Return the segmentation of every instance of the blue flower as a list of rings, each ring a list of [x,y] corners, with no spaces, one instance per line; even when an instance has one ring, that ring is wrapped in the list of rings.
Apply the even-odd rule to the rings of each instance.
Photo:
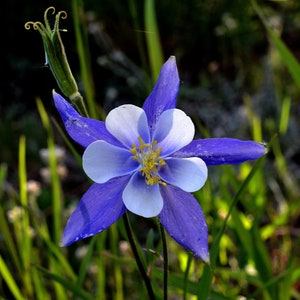
[[[105,122],[83,117],[66,101],[58,94],[54,92],[54,100],[69,135],[85,148],[82,162],[84,171],[95,182],[83,196],[78,206],[69,219],[62,238],[62,245],[69,245],[74,242],[101,232],[118,220],[127,210],[144,217],[157,217],[172,238],[195,255],[205,261],[209,261],[207,227],[202,210],[198,202],[190,193],[198,190],[204,185],[207,178],[207,165],[230,164],[238,163],[248,160],[256,159],[265,154],[265,147],[261,144],[251,141],[244,141],[226,138],[217,138],[193,140],[195,129],[191,119],[182,111],[175,108],[179,84],[179,80],[175,57],[171,57],[163,66],[159,78],[152,92],[146,100],[142,108],[130,104],[121,106],[114,109],[108,114]]]

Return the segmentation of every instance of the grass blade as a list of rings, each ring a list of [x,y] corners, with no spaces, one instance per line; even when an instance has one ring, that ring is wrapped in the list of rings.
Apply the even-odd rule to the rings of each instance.
[[[257,14],[260,18],[270,37],[272,41],[277,48],[280,55],[282,59],[289,71],[291,75],[298,87],[299,89],[300,87],[300,65],[298,61],[292,53],[285,44],[280,38],[271,28],[266,21],[265,17],[264,17],[261,9],[257,4],[255,0],[251,0],[252,5]]]
[[[90,300],[95,299],[90,294],[86,292],[80,287],[75,283],[73,283],[63,278],[58,275],[51,272],[39,266],[36,266],[37,269],[42,273],[52,279],[63,287],[64,287],[64,290],[68,290],[72,292],[79,297],[84,300]]]
[[[43,125],[47,132],[47,142],[49,153],[49,164],[51,175],[51,179],[53,206],[53,223],[54,227],[53,232],[53,238],[54,242],[58,244],[60,240],[61,234],[61,230],[62,226],[61,225],[62,213],[61,213],[63,197],[61,191],[60,179],[57,170],[58,165],[56,156],[55,151],[55,146],[53,132],[50,122],[49,118],[41,100],[37,98],[37,106]]]
[[[155,13],[154,0],[145,0],[144,5],[144,10],[146,38],[148,52],[152,76],[152,80],[157,80],[161,67],[163,64],[163,54],[159,34]]]
[[[5,243],[7,251],[10,255],[13,263],[16,268],[18,275],[18,276],[22,277],[23,272],[22,271],[22,263],[19,256],[11,233],[9,227],[6,216],[5,215],[4,205],[4,201],[0,201],[0,224],[1,232],[3,236],[3,239]],[[7,170],[7,166],[3,164],[3,165],[0,166],[0,187],[4,186],[4,183],[6,178]],[[0,199],[3,199],[3,190],[1,187],[0,192]]]
[[[287,130],[289,122],[290,111],[291,105],[291,98],[289,97],[285,97],[283,100],[281,108],[281,112],[279,126],[279,130],[281,134],[285,134]]]
[[[97,236],[94,236],[91,240],[88,246],[88,249],[86,254],[80,265],[78,275],[77,282],[77,286],[80,287],[83,285],[84,279],[86,274],[88,270],[88,267],[91,261],[92,255],[94,248]]]
[[[0,258],[0,273],[5,281],[16,300],[22,300],[26,299],[22,296],[22,294],[14,280],[13,276],[10,272],[1,255]]]
[[[32,295],[33,290],[30,273],[27,271],[30,269],[31,249],[32,248],[30,234],[29,235],[30,230],[30,226],[28,210],[27,184],[26,163],[26,140],[25,136],[21,136],[19,143],[19,177],[20,199],[20,203],[24,210],[22,216],[22,223],[21,236],[18,242],[23,265],[23,276],[22,276],[24,283],[25,288],[26,286],[26,291],[28,295]]]
[[[84,19],[81,17],[84,16],[83,9],[83,0],[72,0],[72,11],[74,23],[74,28],[76,40],[76,43],[80,65],[80,69],[81,75],[85,90],[85,93],[88,109],[89,114],[91,118],[97,119],[98,116],[96,106],[94,100],[94,81],[92,77],[91,65],[89,51],[89,47],[88,42],[87,35],[85,31],[85,24]]]

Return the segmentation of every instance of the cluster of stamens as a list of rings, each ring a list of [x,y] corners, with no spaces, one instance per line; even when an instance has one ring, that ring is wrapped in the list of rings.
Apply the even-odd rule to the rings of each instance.
[[[162,181],[158,174],[159,169],[166,164],[164,160],[160,156],[161,152],[161,148],[156,149],[157,141],[153,140],[152,144],[148,143],[144,143],[144,142],[140,136],[138,138],[139,144],[138,148],[135,144],[132,145],[132,149],[129,151],[133,154],[133,158],[140,163],[141,167],[139,171],[145,178],[145,180],[148,185],[153,185],[158,184],[166,185],[166,183]]]

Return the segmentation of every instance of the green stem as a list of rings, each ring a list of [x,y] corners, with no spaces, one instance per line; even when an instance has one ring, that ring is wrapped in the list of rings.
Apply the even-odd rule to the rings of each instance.
[[[188,299],[187,298],[187,291],[188,279],[191,265],[193,257],[192,259],[192,256],[190,252],[188,255],[188,259],[186,269],[184,275],[184,287],[183,292],[184,290],[183,299],[184,300]]]
[[[97,112],[96,105],[94,101],[94,82],[92,76],[91,65],[89,53],[89,49],[86,32],[85,31],[85,26],[81,26],[84,21],[82,17],[84,15],[83,0],[72,0],[72,11],[74,23],[74,27],[76,42],[80,66],[80,70],[82,79],[85,89],[85,96],[90,117],[96,119],[97,119]]]
[[[164,290],[163,288],[164,294],[164,298],[162,299],[167,300],[168,298],[168,253],[166,236],[164,228],[160,222],[159,223],[159,227],[162,241],[163,253],[163,258],[164,276],[164,280],[163,284]]]
[[[128,238],[130,244],[136,261],[139,270],[141,274],[143,280],[146,286],[146,287],[148,293],[149,299],[153,300],[156,299],[150,280],[146,272],[139,253],[130,223],[127,213],[123,214],[123,219],[125,228]]]
[[[85,117],[89,117],[89,115],[82,96],[78,91],[77,93],[69,97],[72,102],[76,107],[78,111],[81,115]]]

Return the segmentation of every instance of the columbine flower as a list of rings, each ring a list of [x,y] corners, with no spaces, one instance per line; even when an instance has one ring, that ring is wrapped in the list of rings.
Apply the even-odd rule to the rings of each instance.
[[[179,82],[175,57],[171,57],[162,68],[158,81],[152,92],[146,100],[142,108],[132,105],[123,105],[112,110],[108,115],[105,122],[83,117],[66,101],[58,94],[54,93],[55,104],[62,118],[69,135],[82,146],[86,147],[83,157],[83,168],[88,176],[95,182],[84,195],[78,206],[69,219],[62,238],[62,244],[67,245],[105,230],[122,216],[127,210],[144,217],[157,217],[170,235],[180,244],[191,251],[198,257],[205,261],[209,260],[207,227],[200,205],[190,193],[198,190],[203,186],[207,178],[207,165],[227,164],[238,163],[260,157],[265,153],[265,147],[255,142],[224,138],[201,139],[192,141],[195,129],[191,119],[182,111],[175,108]]]

